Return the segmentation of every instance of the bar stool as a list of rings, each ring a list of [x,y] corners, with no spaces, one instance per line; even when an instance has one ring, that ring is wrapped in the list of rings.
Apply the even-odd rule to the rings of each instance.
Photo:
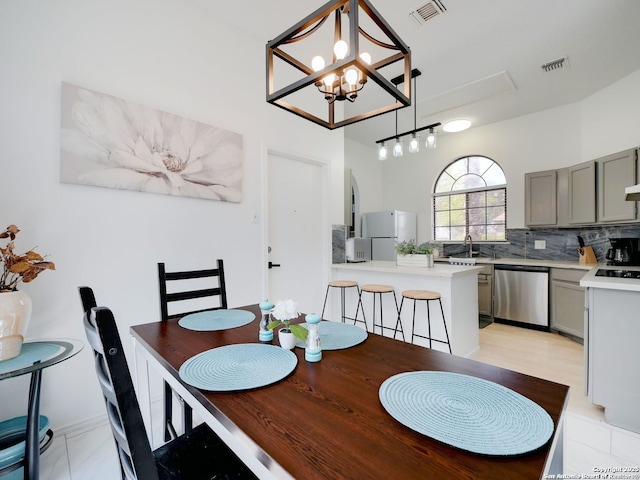
[[[354,325],[358,322],[362,322],[365,326],[365,330],[368,330],[363,310],[363,320],[357,319],[359,310],[362,306],[360,289],[356,281],[346,280],[335,280],[329,282],[327,288],[321,317],[324,318],[324,313],[330,288],[339,288],[341,295],[341,320],[344,324],[346,319],[354,320]],[[345,309],[345,289],[356,287],[358,294],[358,302],[356,312],[354,317],[347,317]]]
[[[373,294],[373,300],[372,315],[373,319],[372,328],[372,332],[375,333],[375,327],[378,326],[381,330],[381,334],[383,334],[385,330],[394,330],[394,335],[394,340],[398,331],[402,334],[403,341],[405,341],[404,331],[403,330],[399,315],[398,315],[395,328],[384,326],[382,302],[382,293],[393,293],[396,311],[398,313],[398,305],[394,287],[388,285],[376,284],[368,284],[360,287],[361,291],[360,296],[362,298],[362,294],[367,292]],[[375,314],[376,306],[376,295],[379,295],[380,324],[376,324],[376,318]],[[362,308],[364,317],[364,305]]]
[[[412,334],[411,343],[413,343],[414,337],[424,338],[429,340],[429,348],[432,348],[432,340],[447,345],[451,354],[452,352],[443,309],[441,299],[441,294],[437,292],[425,290],[407,290],[402,292],[402,297],[401,304],[398,315],[399,320],[405,298],[414,301],[413,308],[413,313]],[[446,341],[432,338],[430,316],[430,301],[438,300],[440,307],[446,337]],[[417,301],[427,301],[428,336],[415,334],[415,325],[416,305]]]

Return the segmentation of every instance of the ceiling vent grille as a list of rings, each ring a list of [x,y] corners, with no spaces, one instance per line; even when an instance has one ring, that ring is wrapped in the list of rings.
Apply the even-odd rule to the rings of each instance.
[[[418,7],[410,13],[413,18],[419,25],[423,25],[425,23],[429,20],[437,16],[441,13],[446,12],[446,8],[441,0],[432,0]]]
[[[568,57],[563,57],[544,64],[540,66],[544,72],[549,72],[567,67],[568,67]]]

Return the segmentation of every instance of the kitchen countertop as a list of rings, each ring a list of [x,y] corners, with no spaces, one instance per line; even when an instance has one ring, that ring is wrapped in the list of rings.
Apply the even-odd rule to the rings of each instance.
[[[414,275],[440,277],[452,277],[471,274],[476,274],[481,270],[481,266],[465,265],[451,265],[447,263],[440,263],[434,264],[434,268],[406,266],[399,266],[393,261],[368,261],[366,262],[333,264],[331,268],[358,271],[364,271],[392,273]]]
[[[583,277],[580,282],[580,286],[592,288],[597,288],[640,292],[640,279],[596,276],[597,268],[594,268]],[[616,270],[625,270],[640,271],[640,267],[620,267],[601,265],[598,267]]]
[[[608,266],[604,262],[596,264],[581,264],[578,260],[574,261],[564,260],[545,260],[514,258],[501,258],[473,257],[477,264],[491,264],[496,265],[500,264],[507,265],[519,265],[542,266],[546,266],[552,268],[579,269],[587,271],[592,269],[594,267],[604,267]],[[436,262],[441,263],[449,263],[449,257],[441,257],[435,259]],[[455,258],[467,259],[464,257],[452,257]]]

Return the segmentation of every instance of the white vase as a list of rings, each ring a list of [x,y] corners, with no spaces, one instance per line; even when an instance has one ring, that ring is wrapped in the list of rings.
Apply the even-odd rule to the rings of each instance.
[[[295,347],[296,343],[296,337],[290,331],[288,332],[282,331],[285,329],[280,329],[278,332],[279,342],[282,348],[291,350]]]
[[[19,355],[21,351],[21,349],[31,316],[32,308],[31,298],[24,291],[12,291],[10,292],[0,292],[0,361],[11,359]]]

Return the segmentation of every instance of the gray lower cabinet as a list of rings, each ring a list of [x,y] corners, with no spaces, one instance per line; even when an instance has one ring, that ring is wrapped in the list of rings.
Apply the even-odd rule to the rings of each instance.
[[[586,274],[586,270],[576,270],[555,268],[551,268],[550,272],[551,292],[551,316],[550,323],[551,329],[557,331],[570,335],[578,340],[583,341],[584,337],[584,326],[585,296],[586,288],[579,285],[580,279]]]
[[[493,265],[483,265],[482,271],[478,273],[478,307],[479,315],[485,317],[493,317]]]

